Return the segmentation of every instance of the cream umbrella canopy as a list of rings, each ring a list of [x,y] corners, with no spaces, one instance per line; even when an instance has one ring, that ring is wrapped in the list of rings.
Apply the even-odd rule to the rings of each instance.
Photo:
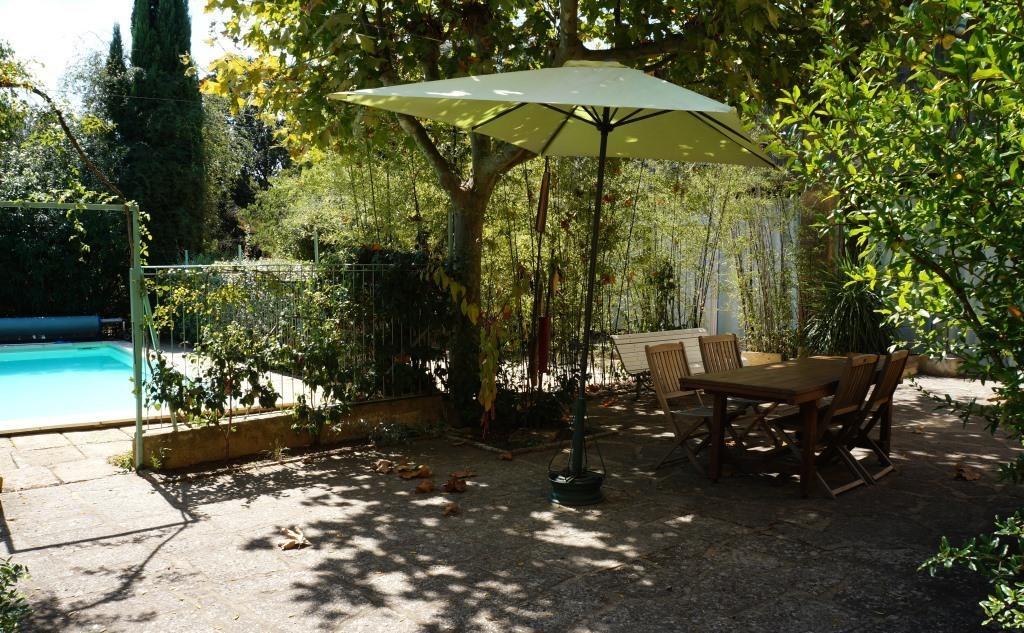
[[[477,76],[334,93],[332,98],[450,124],[502,140],[544,156],[601,156],[601,137],[607,136],[606,156],[774,166],[745,134],[733,108],[671,83],[613,62],[570,62],[561,67]]]
[[[552,500],[572,506],[600,502],[603,474],[586,469],[585,435],[587,362],[590,343],[597,256],[606,157],[626,157],[775,167],[744,132],[734,108],[615,62],[570,62],[561,67],[477,76],[334,93],[331,98],[446,123],[499,139],[544,156],[591,156],[599,158],[594,213],[592,221],[583,334],[569,466],[564,472],[551,473]]]

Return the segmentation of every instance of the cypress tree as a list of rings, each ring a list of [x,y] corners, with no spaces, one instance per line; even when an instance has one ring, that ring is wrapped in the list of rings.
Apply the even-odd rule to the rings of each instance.
[[[135,0],[132,16],[131,70],[124,114],[118,124],[128,151],[122,185],[127,195],[136,200],[150,217],[148,224],[152,239],[149,249],[150,263],[167,263],[177,261],[185,249],[196,251],[201,247],[205,177],[202,135],[203,111],[197,78],[187,62],[190,54],[190,21],[186,0]],[[117,64],[112,58],[107,64]]]
[[[108,51],[102,79],[101,107],[106,118],[117,125],[123,125],[126,115],[126,96],[130,89],[122,38],[119,24],[114,24],[112,36]],[[117,129],[114,134],[118,134]]]

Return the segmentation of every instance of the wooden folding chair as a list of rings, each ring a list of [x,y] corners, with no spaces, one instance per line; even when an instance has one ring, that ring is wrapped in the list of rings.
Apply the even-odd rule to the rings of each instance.
[[[689,365],[683,344],[679,342],[645,346],[645,354],[647,358],[652,383],[659,405],[667,418],[675,436],[675,443],[670,451],[655,465],[654,470],[661,469],[677,449],[681,449],[697,471],[703,474],[704,470],[697,458],[697,454],[706,447],[710,439],[710,421],[713,414],[712,408],[705,406],[686,408],[674,407],[672,402],[694,392],[680,390],[680,379],[690,375]],[[696,446],[691,447],[691,440],[696,440]],[[736,411],[726,414],[735,417]],[[735,437],[730,426],[730,433]]]
[[[711,374],[743,368],[742,359],[737,336],[730,333],[721,335],[703,336],[698,338],[699,347],[705,372]],[[740,445],[753,429],[759,426],[763,429],[776,448],[781,444],[780,438],[766,421],[766,417],[776,409],[778,403],[743,398],[729,397],[728,402],[739,409],[750,411],[750,419],[737,434]]]
[[[786,433],[792,451],[798,461],[802,459],[801,442],[812,441],[816,443],[823,442],[823,448],[815,457],[818,466],[816,473],[819,482],[832,497],[869,482],[870,478],[863,470],[846,445],[852,430],[859,429],[863,419],[863,409],[867,393],[875,379],[878,356],[873,354],[849,354],[835,393],[819,423],[820,434],[818,438],[796,437],[787,432],[786,420],[776,420],[776,428]],[[834,487],[827,482],[821,473],[821,467],[830,463],[837,456],[855,478],[851,481]],[[790,431],[801,427],[791,425]]]
[[[856,429],[856,436],[851,443],[868,449],[877,457],[881,469],[875,472],[869,472],[862,462],[858,462],[862,470],[872,483],[893,471],[894,467],[889,456],[888,438],[890,430],[887,423],[883,423],[880,429],[878,442],[870,437],[871,432],[878,423],[890,415],[894,393],[902,381],[903,374],[909,355],[909,350],[899,350],[888,356],[864,408],[861,422]]]

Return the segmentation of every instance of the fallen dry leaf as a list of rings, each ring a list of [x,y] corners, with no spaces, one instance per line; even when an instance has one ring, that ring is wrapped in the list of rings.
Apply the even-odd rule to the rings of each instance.
[[[400,477],[406,480],[418,478],[424,479],[432,476],[432,471],[429,466],[421,465],[415,470],[409,470],[399,473]]]
[[[394,464],[389,460],[381,459],[376,462],[374,466],[374,470],[378,473],[385,474],[389,474],[394,471]]]
[[[454,493],[460,493],[465,492],[468,483],[463,479],[452,476],[443,486],[445,492]]]
[[[478,475],[473,469],[467,468],[466,469],[455,471],[450,473],[450,476],[456,478],[465,478],[474,477]]]
[[[910,432],[916,434],[924,434],[925,430],[923,426],[919,425],[910,428]]]
[[[443,516],[454,516],[460,514],[461,510],[459,504],[456,502],[451,502],[446,504],[443,511]]]
[[[511,461],[513,458],[513,454],[510,452],[505,451],[507,452],[503,452],[498,455],[498,459],[504,461]]]
[[[961,462],[956,464],[954,468],[954,478],[967,481],[975,481],[981,479],[981,473],[977,470]]]
[[[418,466],[411,464],[407,462],[402,462],[396,466],[395,469],[398,472],[414,471],[418,469]]]
[[[435,491],[435,486],[433,480],[429,479],[424,479],[416,486],[415,491],[417,493],[429,493]]]
[[[296,526],[290,529],[286,527],[281,529],[281,533],[287,538],[277,545],[283,550],[301,549],[310,546],[311,542],[305,537],[301,529]]]
[[[601,402],[600,406],[606,408],[614,405],[618,402],[616,397],[611,397]]]

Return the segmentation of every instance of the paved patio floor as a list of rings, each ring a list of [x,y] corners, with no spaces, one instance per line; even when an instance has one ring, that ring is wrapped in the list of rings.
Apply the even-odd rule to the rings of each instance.
[[[981,582],[960,573],[932,579],[915,568],[934,551],[940,536],[963,537],[987,529],[994,515],[1020,507],[1020,493],[996,481],[995,465],[1013,452],[977,424],[964,428],[906,385],[900,391],[893,445],[898,471],[876,486],[853,491],[834,501],[822,496],[800,500],[795,483],[735,474],[714,485],[684,467],[648,472],[671,441],[650,400],[624,396],[609,407],[593,406],[596,421],[628,426],[601,444],[610,473],[606,502],[586,510],[555,507],[546,502],[546,452],[501,461],[492,453],[442,440],[421,441],[394,450],[342,449],[303,460],[180,478],[96,472],[90,477],[23,484],[3,492],[2,552],[29,566],[32,577],[24,586],[35,609],[29,631],[918,631],[979,631]],[[448,472],[469,467],[478,471],[464,494],[414,493],[415,482],[373,472],[372,464],[382,457],[428,463],[439,489]],[[299,525],[314,545],[306,549],[281,551],[279,529]],[[929,388],[963,397],[980,388],[958,380],[924,379]],[[16,440],[2,450],[5,458],[24,463],[32,451],[52,450]],[[980,481],[955,480],[954,465],[962,462],[983,472]],[[441,509],[454,499],[462,514],[445,518]]]

